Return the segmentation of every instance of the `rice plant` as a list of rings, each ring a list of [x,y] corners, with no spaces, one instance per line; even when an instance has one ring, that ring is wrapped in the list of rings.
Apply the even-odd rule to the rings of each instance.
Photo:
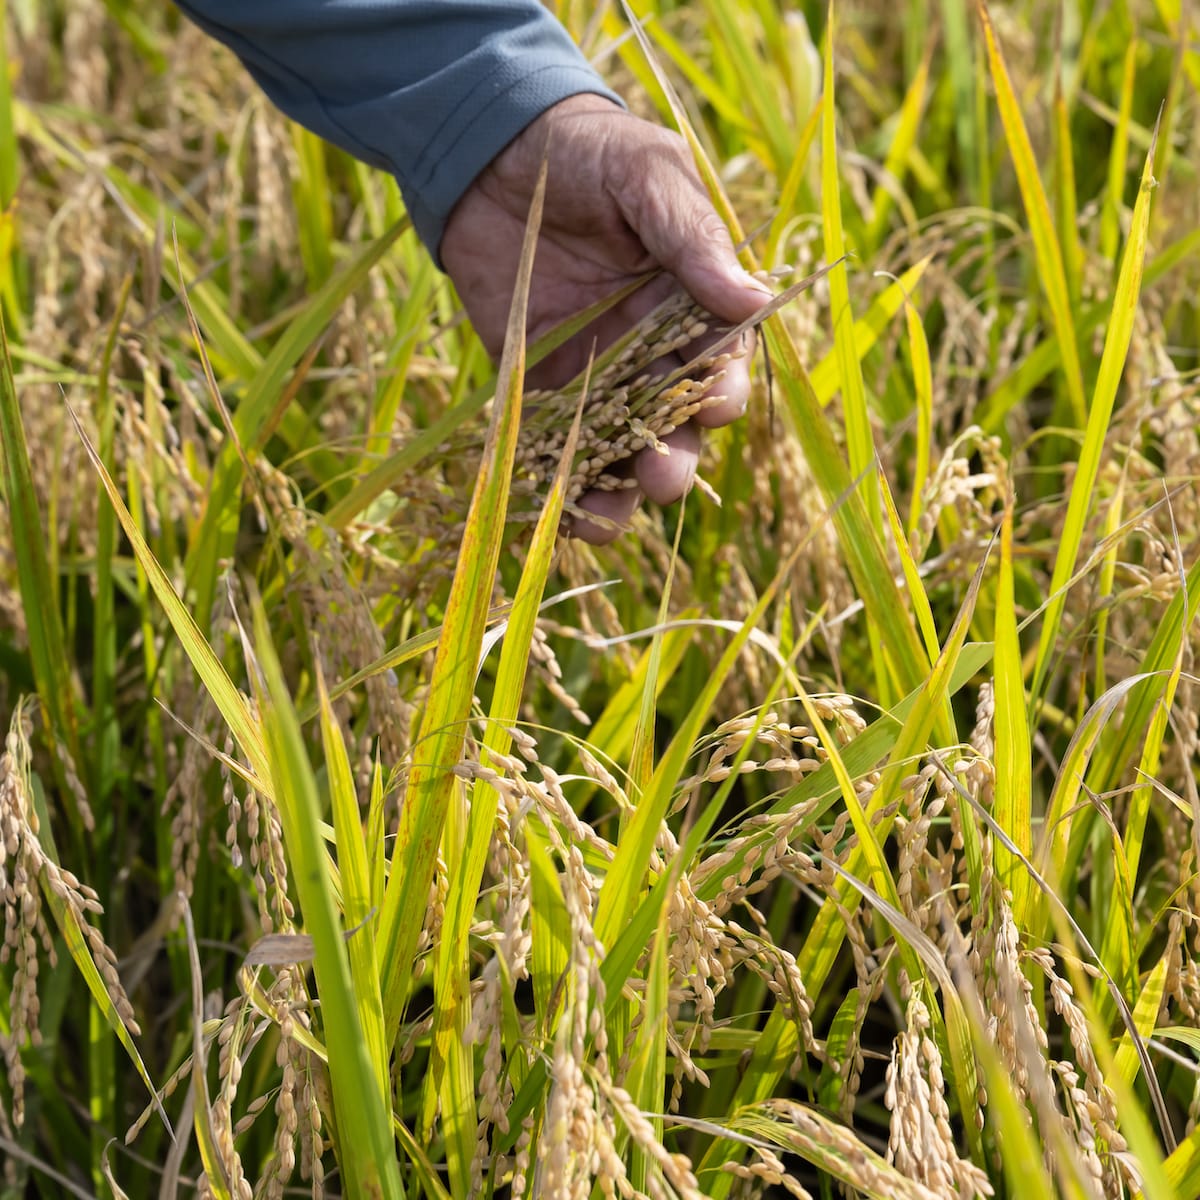
[[[396,185],[285,122],[227,55],[163,4],[10,0],[0,81],[0,825],[0,1195],[15,1196],[757,1197],[1200,1197],[1200,798],[1196,610],[1200,600],[1198,57],[1187,7],[1173,0],[1090,3],[638,2],[554,8],[632,108],[682,130],[748,269],[778,290],[760,324],[755,396],[743,421],[708,435],[698,485],[680,505],[642,511],[603,549],[562,535],[584,490],[628,487],[620,464],[708,405],[694,372],[720,371],[738,335],[677,294],[557,392],[527,390],[524,371],[596,313],[528,345],[519,279],[502,360],[492,363],[408,224]],[[662,379],[653,366],[704,336],[701,360]],[[522,264],[526,280],[539,218],[535,201]]]

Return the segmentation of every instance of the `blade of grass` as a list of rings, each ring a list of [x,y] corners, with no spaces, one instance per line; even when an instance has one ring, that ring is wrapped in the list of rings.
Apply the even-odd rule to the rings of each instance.
[[[906,334],[913,379],[917,425],[915,437],[915,457],[911,487],[911,499],[907,529],[910,539],[916,535],[923,510],[923,492],[929,473],[932,438],[933,408],[933,380],[929,347],[921,317],[911,299],[905,299]]]
[[[13,376],[4,321],[0,315],[0,480],[10,523],[10,546],[16,560],[18,586],[25,615],[29,651],[39,695],[51,726],[80,771],[84,769],[79,736],[78,693],[67,649],[60,611],[58,585],[51,572],[42,520]],[[56,771],[61,769],[55,754]]]
[[[769,227],[763,254],[763,264],[769,269],[779,265],[780,248],[785,233],[799,214],[807,212],[810,206],[807,200],[812,190],[808,185],[810,151],[820,125],[824,100],[822,96],[811,109],[798,137],[792,161],[780,187],[776,212]]]
[[[915,144],[925,104],[932,56],[933,42],[928,42],[896,117],[894,133],[883,166],[884,178],[894,181],[897,187],[902,186],[910,153]],[[876,189],[872,205],[872,213],[866,236],[867,245],[876,249],[880,246],[894,199],[890,187],[879,185]]]
[[[1143,852],[1152,791],[1149,782],[1157,778],[1170,716],[1187,651],[1190,616],[1186,605],[1180,604],[1178,615],[1178,635],[1163,646],[1167,656],[1174,650],[1173,664],[1162,685],[1161,695],[1153,706],[1136,776],[1141,784],[1133,788],[1128,801],[1123,839],[1124,863],[1126,887],[1131,892],[1136,882]],[[1101,951],[1110,971],[1119,978],[1131,980],[1135,976],[1136,954],[1131,903],[1123,906],[1112,904]],[[1168,505],[1174,531],[1181,586],[1179,596],[1188,596],[1188,579],[1182,570],[1179,531],[1175,526],[1173,509]]]
[[[372,775],[371,788],[366,826],[365,841],[368,857],[368,867],[370,891],[370,909],[377,910],[381,907],[385,885],[385,840],[384,787],[382,767],[377,755]]]
[[[1047,299],[1061,355],[1070,410],[1077,425],[1083,427],[1087,418],[1083,376],[1062,253],[1032,146],[996,35],[985,0],[977,0],[977,10],[983,26],[988,60],[1002,122],[1013,161],[1034,245],[1039,277]]]
[[[434,955],[434,1019],[429,1070],[425,1084],[424,1122],[428,1128],[440,1100],[452,1193],[463,1194],[470,1190],[470,1171],[477,1131],[473,1051],[464,1038],[471,1017],[469,931],[475,916],[479,890],[492,843],[499,797],[494,785],[478,778],[472,786],[464,842],[450,861],[459,865],[450,874],[440,939]],[[495,769],[496,757],[508,755],[512,741],[510,730],[518,721],[538,613],[550,572],[587,395],[586,381],[557,468],[532,537],[505,632],[479,764]]]
[[[1138,668],[1143,682],[1137,685],[1126,706],[1120,724],[1106,730],[1093,767],[1089,773],[1089,784],[1097,793],[1103,793],[1117,786],[1139,740],[1143,738],[1175,665],[1180,630],[1190,631],[1200,608],[1200,558],[1188,571],[1183,587],[1175,593]]]
[[[1135,674],[1118,682],[1094,702],[1076,730],[1063,757],[1044,817],[1042,838],[1035,861],[1039,872],[1053,881],[1069,877],[1067,870],[1068,853],[1078,801],[1083,788],[1087,766],[1107,723],[1117,706],[1140,683],[1149,677],[1145,674]],[[1042,933],[1044,918],[1048,915],[1043,897],[1034,895],[1029,910],[1028,931],[1035,935]]]
[[[975,54],[971,39],[968,12],[968,0],[941,0],[945,60],[953,97],[954,124],[959,153],[973,184],[972,191],[977,203],[983,203],[978,177],[982,155],[976,128],[976,83]]]
[[[903,598],[890,572],[876,526],[871,526],[862,497],[855,492],[858,481],[852,479],[813,389],[798,349],[786,324],[774,314],[763,326],[770,355],[778,370],[775,377],[785,394],[793,427],[815,479],[832,511],[839,538],[851,576],[888,649],[901,691],[909,692],[923,681],[929,665]],[[633,30],[669,102],[678,128],[690,145],[695,163],[717,211],[730,230],[735,244],[744,242],[744,234],[719,179],[670,84],[656,64],[652,49],[636,23]],[[747,247],[740,254],[743,265],[752,270],[757,267],[752,253]],[[939,740],[953,741],[953,730],[939,729]]]
[[[332,270],[332,236],[333,216],[330,201],[332,190],[327,172],[325,143],[311,132],[292,122],[289,129],[298,169],[293,181],[292,193],[297,219],[301,255],[310,288],[316,289],[326,282]]]
[[[95,753],[96,801],[102,803],[114,784],[120,750],[120,726],[114,701],[117,654],[114,587],[112,570],[116,539],[115,515],[111,506],[102,502],[96,508],[96,569],[92,674],[92,720],[95,727]],[[106,466],[113,462],[115,431],[115,411],[110,390],[112,362],[118,334],[132,285],[132,275],[125,275],[102,354],[95,404],[98,438],[97,453]]]
[[[431,303],[438,273],[431,259],[423,257],[416,275],[410,279],[408,294],[396,317],[396,329],[408,331],[390,353],[387,364],[388,376],[370,412],[368,436],[364,449],[363,464],[368,464],[372,457],[385,455],[391,443],[392,433],[408,381],[410,367],[419,342],[418,332],[423,328],[425,315]]]
[[[1129,133],[1140,39],[1134,38],[1127,47],[1124,61],[1119,111],[1113,131],[1113,138],[1109,157],[1107,183],[1101,215],[1101,254],[1115,266],[1120,237],[1120,217],[1123,207],[1129,143]]]
[[[14,125],[12,82],[17,67],[10,58],[8,47],[8,1],[0,0],[0,299],[3,303],[3,316],[19,340],[23,339],[23,308],[18,282],[20,272],[15,203],[21,176],[21,164],[18,139]]]
[[[858,351],[854,340],[854,321],[850,303],[846,263],[832,268],[828,278],[829,294],[850,470],[855,477],[866,471],[874,461],[875,454]],[[835,36],[834,5],[830,0],[825,31],[824,62],[825,100],[822,110],[821,193],[824,248],[827,261],[834,262],[846,254],[843,229],[837,156],[835,82],[833,46]],[[865,490],[867,513],[873,528],[880,529],[882,524],[881,507],[874,479],[869,477]]]
[[[313,960],[337,1126],[354,1134],[341,1140],[340,1164],[348,1194],[399,1200],[404,1194],[395,1153],[387,1088],[382,1088],[356,1002],[355,985],[329,870],[329,858],[320,832],[321,816],[315,779],[292,703],[272,644],[267,616],[259,600],[252,604],[256,669],[251,672],[262,718],[269,768],[284,840],[305,926],[313,944]],[[362,860],[353,856],[353,839],[347,836],[346,849],[361,870]],[[335,760],[331,767],[338,774],[342,766]]]
[[[270,779],[261,727],[171,584],[170,580],[150,549],[109,474],[74,413],[69,409],[79,436],[153,591],[162,606],[185,651],[253,770],[258,786],[269,789]]]
[[[770,86],[772,76],[764,67],[761,56],[751,45],[739,20],[740,8],[723,0],[705,0],[705,7],[717,32],[720,45],[733,63],[737,81],[737,107],[752,114],[770,155],[772,170],[777,178],[783,178],[793,157],[794,138],[782,115],[780,97]]]
[[[226,1170],[225,1159],[217,1144],[217,1136],[212,1124],[212,1106],[208,1090],[207,1069],[207,1047],[203,1036],[204,1018],[203,978],[191,908],[186,897],[180,896],[180,902],[186,934],[191,980],[192,1052],[191,1083],[194,1098],[192,1108],[194,1128],[205,1173],[205,1181],[217,1200],[232,1200],[231,1181]]]
[[[999,575],[995,603],[994,715],[995,773],[993,810],[997,823],[1027,857],[1033,853],[1031,744],[1016,615],[1013,568],[1013,495],[1008,495],[1001,526]],[[996,869],[1001,883],[1011,892],[1013,917],[1019,929],[1023,929],[1032,897],[1031,881],[1020,860],[1000,844],[995,850]]]
[[[1174,1196],[1179,1197],[1195,1197],[1200,1195],[1200,1127],[1197,1127],[1184,1139],[1166,1159],[1164,1165],[1164,1174]]]
[[[535,822],[527,822],[525,832],[526,853],[530,878],[532,983],[538,1028],[542,1036],[549,1039],[554,1026],[556,1001],[565,1002],[569,999],[570,979],[568,972],[570,920],[557,871],[551,853],[546,831]]]
[[[241,445],[254,452],[261,450],[263,429],[289,374],[347,298],[359,286],[408,225],[402,221],[381,238],[368,243],[307,302],[273,346],[271,352],[252,373],[245,393],[234,411],[234,427]],[[189,543],[184,572],[195,597],[194,607],[201,628],[207,627],[216,593],[219,563],[232,556],[240,512],[239,496],[244,473],[237,448],[227,442],[223,447],[210,477],[203,514]],[[205,330],[205,312],[197,305],[197,314]]]
[[[932,260],[932,256],[925,256],[894,281],[872,302],[865,315],[854,322],[854,348],[860,360],[872,349],[888,324],[915,289]],[[810,375],[811,384],[822,406],[826,405],[837,395],[841,385],[841,367],[836,346],[814,366]]]
[[[1064,272],[1071,312],[1078,312],[1082,285],[1083,251],[1078,228],[1078,202],[1069,109],[1063,87],[1061,47],[1055,73],[1055,88],[1052,106],[1054,138],[1054,167],[1053,174],[1056,227],[1063,258]]]
[[[1058,636],[1066,600],[1065,584],[1074,572],[1099,469],[1107,431],[1133,333],[1141,285],[1154,181],[1151,171],[1153,148],[1146,160],[1137,201],[1119,275],[1092,402],[1087,415],[1086,429],[1060,538],[1049,590],[1052,598],[1042,623],[1030,692],[1035,701],[1040,697]]]
[[[637,1107],[645,1113],[658,1113],[662,1108],[666,1090],[666,1076],[669,987],[668,950],[671,934],[668,922],[669,911],[665,904],[660,911],[658,923],[650,943],[639,1021],[629,1053],[631,1095]],[[644,1193],[652,1186],[650,1178],[661,1188],[661,1169],[640,1147],[634,1146],[629,1180],[635,1189]],[[655,1115],[649,1119],[656,1139],[661,1142],[663,1134],[663,1119]]]
[[[1170,954],[1164,954],[1150,973],[1138,996],[1134,1011],[1134,1022],[1138,1033],[1145,1042],[1154,1035],[1162,1003],[1168,973],[1170,969]],[[1113,1072],[1122,1079],[1127,1087],[1132,1085],[1142,1064],[1130,1034],[1126,1030],[1117,1049],[1113,1065]]]
[[[662,652],[663,628],[669,619],[671,594],[686,510],[685,496],[677,516],[675,537],[659,602],[656,627],[651,646],[648,664],[638,711],[633,731],[629,770],[629,787],[631,798],[636,805],[640,802],[653,774],[655,730],[659,672]]]
[[[321,718],[321,732],[335,835],[341,888],[342,922],[346,928],[356,930],[346,943],[358,1021],[380,1096],[389,1096],[389,1048],[385,1040],[374,925],[370,918],[375,908],[368,848],[364,835],[352,773],[341,730],[334,713],[317,660],[317,684]]]
[[[530,211],[500,367],[496,399],[480,471],[470,505],[434,665],[422,727],[423,734],[409,778],[380,920],[385,1026],[389,1039],[394,1038],[407,994],[414,953],[424,921],[427,897],[452,789],[457,783],[450,771],[459,760],[472,699],[475,674],[502,540],[522,405],[525,358],[525,316],[547,173],[544,162]]]

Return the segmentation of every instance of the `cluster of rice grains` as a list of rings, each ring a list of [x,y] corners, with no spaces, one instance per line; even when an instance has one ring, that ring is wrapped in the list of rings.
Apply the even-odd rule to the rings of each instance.
[[[634,454],[648,447],[665,454],[663,438],[703,410],[722,402],[720,379],[733,351],[721,344],[729,330],[685,293],[676,290],[602,358],[588,380],[584,374],[557,391],[530,391],[526,395],[512,491],[514,497],[542,497],[558,466],[582,390],[587,387],[579,440],[567,487],[565,511],[573,516],[582,514],[576,503],[587,490],[612,491],[635,487],[635,480],[621,467]],[[537,512],[523,514],[516,508],[514,519],[534,519]],[[697,484],[714,498],[713,490],[697,477]],[[681,358],[688,360],[686,372],[679,364]],[[711,350],[696,349],[707,342]]]
[[[74,945],[73,954],[90,958],[114,1018],[133,1036],[141,1032],[117,969],[117,958],[93,920],[105,911],[95,890],[58,863],[41,842],[39,817],[31,780],[31,718],[24,703],[18,703],[0,755],[0,904],[3,908],[3,940],[0,944],[0,968],[12,963],[6,1000],[7,1028],[0,1028],[0,1054],[11,1099],[10,1112],[0,1103],[0,1133],[10,1137],[25,1121],[26,1070],[21,1053],[27,1041],[35,1048],[41,1044],[39,981],[42,959],[53,969],[57,961],[52,925],[65,932]],[[9,1161],[5,1170],[12,1171],[16,1165]]]

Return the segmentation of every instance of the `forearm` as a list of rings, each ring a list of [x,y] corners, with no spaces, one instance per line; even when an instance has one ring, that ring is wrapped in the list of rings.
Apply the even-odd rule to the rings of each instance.
[[[418,232],[436,258],[447,218],[459,198],[483,168],[534,118],[568,95],[591,92],[617,99],[603,84],[558,22],[534,0],[175,0],[186,14],[237,54],[273,102],[296,121],[363,160],[395,174]]]

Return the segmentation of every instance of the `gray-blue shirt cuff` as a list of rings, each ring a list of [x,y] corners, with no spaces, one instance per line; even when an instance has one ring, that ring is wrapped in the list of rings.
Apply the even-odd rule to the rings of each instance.
[[[295,120],[364,161],[392,172],[397,177],[416,230],[436,258],[449,213],[477,175],[516,135],[551,106],[573,94],[594,93],[622,103],[592,69],[564,29],[537,0],[175,0],[186,14],[235,52],[273,102]]]

